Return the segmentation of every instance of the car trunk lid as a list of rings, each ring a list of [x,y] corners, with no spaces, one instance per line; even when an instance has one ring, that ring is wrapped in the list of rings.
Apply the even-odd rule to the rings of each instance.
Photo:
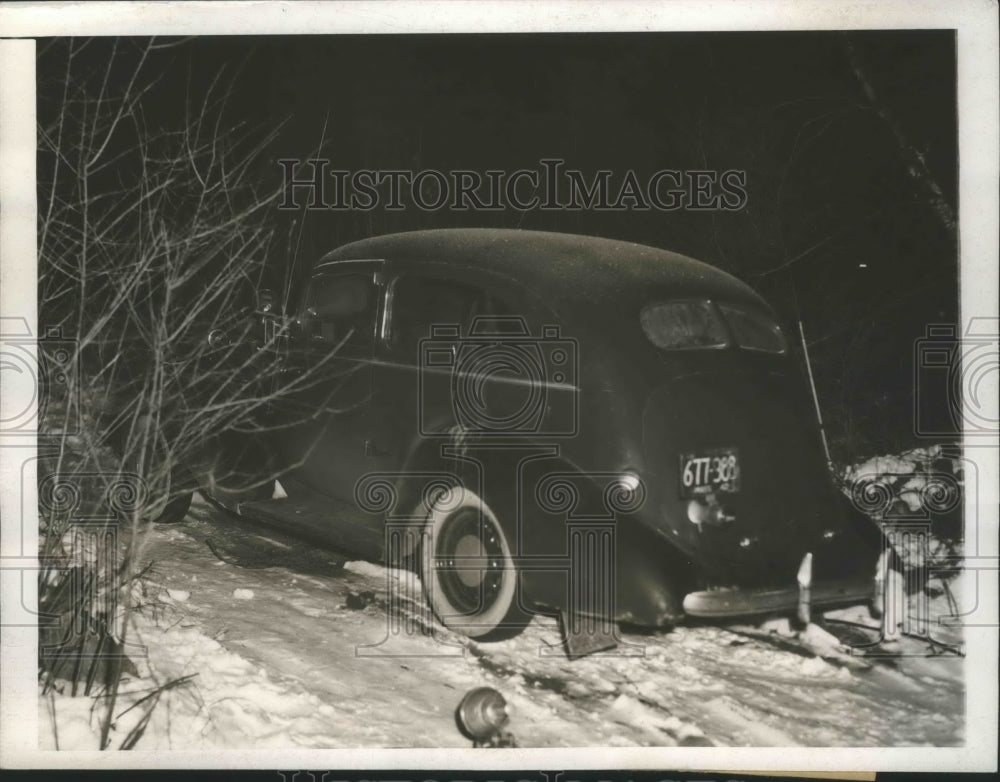
[[[698,561],[710,579],[722,585],[793,581],[803,555],[816,546],[816,542],[835,537],[840,523],[836,493],[829,476],[817,430],[796,376],[762,369],[724,372],[692,372],[662,385],[649,396],[644,413],[644,446],[647,468],[658,484],[659,516],[669,522],[675,541]]]

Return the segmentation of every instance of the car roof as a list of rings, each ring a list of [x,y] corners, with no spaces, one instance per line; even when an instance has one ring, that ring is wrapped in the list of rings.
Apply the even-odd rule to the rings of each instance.
[[[337,261],[371,259],[392,260],[396,267],[432,263],[482,270],[512,278],[539,294],[556,300],[573,299],[592,301],[613,297],[643,300],[690,297],[723,298],[754,302],[770,309],[749,286],[718,268],[676,253],[630,242],[580,235],[512,229],[490,229],[464,228],[416,231],[379,236],[347,244],[324,256],[319,264]]]

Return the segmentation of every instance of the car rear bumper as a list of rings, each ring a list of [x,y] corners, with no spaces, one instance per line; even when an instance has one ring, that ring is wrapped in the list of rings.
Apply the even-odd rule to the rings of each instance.
[[[686,595],[683,602],[685,614],[696,617],[720,618],[796,612],[801,600],[801,590],[796,584],[785,588],[769,589],[721,589],[693,592]],[[814,607],[831,607],[855,604],[871,601],[876,590],[873,579],[852,579],[813,584],[809,590],[808,601]]]

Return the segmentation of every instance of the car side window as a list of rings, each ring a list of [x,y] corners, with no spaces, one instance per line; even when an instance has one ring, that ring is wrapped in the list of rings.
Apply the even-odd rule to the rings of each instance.
[[[304,333],[310,341],[363,347],[372,345],[377,312],[378,292],[372,273],[325,274],[312,279],[306,299],[306,306],[301,319]]]
[[[431,337],[432,329],[439,326],[459,326],[458,338],[467,335],[472,322],[475,317],[501,314],[501,306],[494,296],[475,286],[450,280],[436,278],[404,275],[394,281],[390,300],[391,304],[389,343],[394,349],[416,357],[420,341]]]

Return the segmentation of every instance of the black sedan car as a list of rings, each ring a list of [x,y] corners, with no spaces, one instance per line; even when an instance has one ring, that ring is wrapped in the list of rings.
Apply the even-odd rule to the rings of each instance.
[[[315,262],[288,312],[263,314],[284,356],[267,447],[271,464],[286,465],[274,497],[238,504],[246,516],[297,527],[305,534],[369,558],[418,570],[429,602],[443,624],[484,640],[512,634],[539,610],[572,618],[661,627],[688,617],[724,617],[795,613],[870,600],[884,538],[873,522],[853,509],[833,484],[803,378],[772,309],[750,287],[714,267],[664,250],[599,238],[515,230],[458,229],[413,232],[373,238],[338,248]]]

